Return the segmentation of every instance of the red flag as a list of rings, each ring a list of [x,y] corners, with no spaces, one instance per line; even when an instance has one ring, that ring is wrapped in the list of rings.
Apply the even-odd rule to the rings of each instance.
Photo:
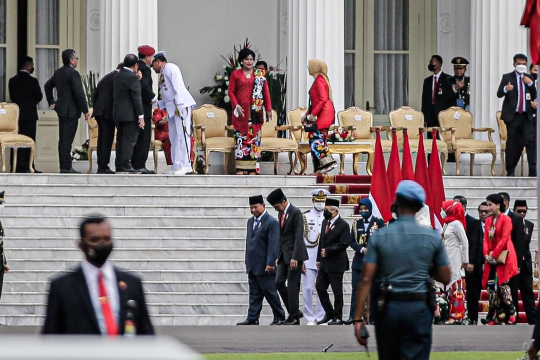
[[[380,135],[380,128],[376,128],[376,135],[375,156],[373,168],[371,185],[369,197],[372,202],[373,206],[372,214],[375,216],[379,216],[388,222],[392,218],[391,211],[392,198],[389,191],[385,162],[382,147]]]
[[[415,177],[413,169],[412,157],[410,147],[407,129],[403,129],[404,136],[403,137],[403,149],[402,172],[402,180],[415,180]]]
[[[402,177],[400,163],[398,145],[398,140],[396,134],[396,130],[392,128],[392,145],[391,152],[388,165],[387,172],[388,181],[390,194],[394,194],[400,181]]]
[[[420,131],[417,158],[415,172],[415,181],[421,185],[424,189],[426,194],[426,199],[425,203],[429,206],[430,212],[430,216],[432,227],[434,224],[434,216],[433,218],[434,209],[430,184],[425,151],[424,147],[423,130],[422,128]]]
[[[530,43],[530,49],[531,59],[533,64],[539,64],[540,60],[540,0],[527,0],[523,15],[520,24],[530,29],[529,39]]]
[[[434,227],[436,229],[442,229],[442,221],[439,210],[441,206],[442,202],[446,200],[440,160],[440,155],[438,150],[436,138],[437,138],[437,130],[433,130],[432,151],[429,163],[429,180],[431,188],[432,201],[434,206],[433,211],[435,218],[434,217],[435,222]]]

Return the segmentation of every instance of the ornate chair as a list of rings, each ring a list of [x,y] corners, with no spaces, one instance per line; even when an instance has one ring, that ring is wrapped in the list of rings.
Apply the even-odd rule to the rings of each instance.
[[[493,177],[495,174],[494,167],[496,159],[496,144],[493,142],[491,134],[495,131],[491,128],[473,128],[473,114],[459,107],[452,107],[439,113],[439,122],[443,129],[440,134],[441,138],[455,154],[456,160],[456,175],[460,175],[460,153],[470,153],[470,174],[473,175],[474,159],[475,154],[484,153],[491,153],[493,158],[491,166],[491,172]],[[474,132],[487,132],[489,141],[474,139]]]
[[[162,141],[158,140],[155,139],[155,126],[152,122],[151,143],[151,144],[150,148],[153,154],[154,166],[154,173],[157,174],[158,172],[158,162],[159,158],[158,157],[158,153],[159,151],[163,151],[163,146]]]
[[[351,108],[338,112],[337,117],[340,126],[346,128],[353,128],[355,133],[355,142],[370,142],[374,150],[375,147],[375,140],[372,135],[376,131],[373,127],[373,117],[372,113],[357,107],[349,107]],[[390,152],[392,141],[390,140],[381,140],[383,152]]]
[[[195,132],[195,145],[196,149],[203,149],[206,166],[205,171],[207,175],[209,166],[209,156],[210,152],[218,152],[225,153],[225,169],[228,169],[228,155],[234,148],[234,138],[227,136],[227,113],[225,110],[209,104],[205,104],[193,110],[193,121]]]
[[[506,125],[501,118],[501,111],[497,111],[496,114],[499,133],[500,144],[500,148],[501,164],[502,168],[501,172],[501,176],[504,176],[506,172],[505,165],[505,155],[507,136],[507,130]],[[524,157],[525,149],[524,149],[521,156],[521,176],[525,175],[524,174]]]
[[[408,128],[409,142],[411,152],[417,152],[418,150],[419,128],[424,127],[424,118],[423,113],[407,106],[403,106],[390,112],[389,116],[391,125],[394,128]],[[446,174],[445,168],[448,157],[448,145],[443,141],[437,139],[437,147],[439,152],[444,154],[442,161],[442,166],[443,174]],[[432,141],[424,139],[424,148],[426,153],[432,153]],[[398,139],[398,144],[401,151],[403,148],[403,136],[402,132],[397,132],[396,135]],[[390,137],[389,132],[388,133],[388,137]]]
[[[283,152],[288,152],[290,165],[289,175],[293,172],[294,168],[293,158],[293,154],[298,155],[298,145],[293,131],[294,127],[290,125],[277,126],[277,114],[275,110],[272,110],[272,121],[267,122],[263,125],[261,137],[261,151],[271,152],[274,153],[274,174],[277,175],[278,153]],[[278,137],[278,131],[285,131],[289,130],[289,138],[282,138]]]
[[[18,148],[30,148],[29,168],[31,173],[34,173],[33,166],[35,151],[35,142],[29,137],[18,133],[19,108],[15,103],[0,103],[0,151],[2,159],[2,172],[6,172],[6,148],[12,148],[14,157],[13,164],[13,171],[16,171],[17,163],[17,152]]]

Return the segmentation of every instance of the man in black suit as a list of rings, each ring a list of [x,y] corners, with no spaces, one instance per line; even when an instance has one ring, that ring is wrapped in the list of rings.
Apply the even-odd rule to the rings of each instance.
[[[523,148],[526,148],[528,164],[529,164],[529,176],[536,176],[536,124],[534,116],[536,112],[531,103],[537,99],[537,92],[534,79],[531,75],[526,73],[527,69],[527,56],[523,54],[516,54],[513,59],[515,70],[509,73],[503,75],[497,92],[498,98],[504,98],[502,107],[501,118],[505,123],[507,128],[506,156],[506,166],[507,176],[514,176],[515,168],[519,161]]]
[[[424,79],[422,94],[422,101],[421,110],[424,116],[424,122],[427,127],[438,127],[439,125],[438,116],[439,112],[448,108],[449,107],[445,101],[443,94],[443,84],[450,78],[449,74],[442,72],[443,58],[439,55],[432,55],[427,69],[435,74]],[[428,133],[428,137],[432,136]]]
[[[97,151],[98,174],[115,174],[109,166],[116,126],[115,128],[113,113],[113,101],[114,77],[118,71],[122,70],[124,63],[119,63],[116,69],[104,76],[98,83],[93,99],[94,108],[93,109],[93,117],[97,120],[98,128]]]
[[[303,262],[309,258],[304,241],[304,232],[302,214],[300,210],[288,202],[286,197],[282,190],[279,188],[274,190],[268,195],[267,200],[274,208],[278,213],[278,220],[280,224],[280,244],[276,262],[277,270],[275,284],[289,315],[283,325],[300,325],[300,319],[303,315],[299,308],[299,295],[301,279],[301,271]]]
[[[117,130],[116,157],[115,163],[117,173],[139,174],[141,172],[134,169],[131,163],[132,154],[139,134],[139,129],[143,129],[145,126],[141,95],[141,85],[139,79],[136,75],[138,71],[138,60],[136,55],[132,54],[127,54],[124,59],[124,66],[114,77],[114,110],[113,115]]]
[[[342,317],[343,309],[343,276],[345,271],[349,270],[349,261],[347,253],[347,249],[350,243],[350,228],[347,222],[340,217],[339,212],[339,200],[335,199],[327,198],[325,205],[324,215],[325,219],[322,223],[321,230],[321,235],[319,243],[319,250],[317,256],[317,266],[319,270],[316,282],[316,288],[322,305],[325,311],[325,317],[317,324],[343,325]],[[334,305],[332,306],[328,292],[328,286],[331,286],[334,296]]]
[[[281,306],[280,299],[275,286],[275,265],[279,244],[279,223],[266,211],[262,195],[258,195],[249,197],[250,210],[253,216],[247,221],[247,229],[245,263],[249,282],[249,307],[247,319],[236,325],[258,325],[261,309],[264,297],[271,307],[273,312],[274,318],[270,325],[282,325],[285,319],[285,313]]]
[[[452,61],[454,71],[454,75],[447,79],[443,85],[443,93],[447,107],[457,106],[469,111],[470,109],[470,77],[465,75],[469,61],[463,57],[454,57]]]
[[[78,268],[51,281],[48,298],[45,323],[42,330],[43,334],[91,334],[112,336],[128,334],[147,335],[155,334],[150,320],[141,281],[139,277],[119,269],[107,260],[113,248],[110,225],[102,215],[95,215],[84,218],[79,227],[81,239],[79,243],[79,249],[84,253],[85,259]]]
[[[80,115],[84,113],[86,121],[89,119],[89,111],[81,79],[80,74],[75,70],[78,64],[78,56],[73,49],[66,49],[62,53],[63,66],[55,71],[52,77],[45,83],[44,88],[48,104],[51,108],[55,110],[59,118],[59,137],[58,148],[60,167],[60,173],[80,173],[72,168],[71,148],[76,134]],[[57,99],[54,99],[53,91],[56,87]]]
[[[513,211],[515,213],[523,218],[525,231],[524,240],[524,244],[523,263],[519,275],[519,288],[521,292],[521,298],[527,317],[529,325],[534,325],[536,314],[534,293],[532,288],[533,280],[532,267],[533,269],[532,257],[530,249],[530,244],[534,227],[533,223],[525,218],[528,210],[528,206],[526,200],[515,200]]]
[[[11,101],[17,104],[19,108],[19,112],[18,133],[30,137],[35,141],[36,137],[37,123],[38,119],[37,106],[44,97],[37,79],[31,75],[34,71],[34,59],[28,56],[24,56],[19,64],[19,73],[10,79],[8,85]],[[17,156],[17,169],[14,170],[18,173],[30,173],[29,163],[30,157],[30,149],[26,148],[18,149]],[[42,173],[38,171],[34,169],[34,173]],[[13,155],[11,163],[13,167]]]
[[[152,123],[152,105],[157,102],[157,97],[153,90],[153,83],[150,66],[154,58],[155,49],[148,45],[143,45],[138,47],[139,56],[138,65],[138,69],[142,77],[140,78],[141,88],[141,95],[145,124],[144,128],[140,129],[131,160],[133,168],[139,171],[143,174],[154,174],[154,172],[146,168],[146,164],[151,143]]]
[[[469,262],[465,269],[466,284],[467,286],[466,296],[468,313],[471,325],[477,325],[478,321],[478,304],[480,299],[483,270],[483,233],[481,221],[467,213],[467,199],[463,196],[457,195],[452,199],[461,203],[466,213],[466,231],[469,247]]]

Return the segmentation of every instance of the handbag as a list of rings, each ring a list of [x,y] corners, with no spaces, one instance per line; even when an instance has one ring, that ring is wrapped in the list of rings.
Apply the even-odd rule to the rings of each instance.
[[[509,252],[508,250],[502,250],[500,253],[500,254],[496,260],[497,264],[505,264],[508,256]],[[489,254],[491,257],[492,252],[490,252]]]

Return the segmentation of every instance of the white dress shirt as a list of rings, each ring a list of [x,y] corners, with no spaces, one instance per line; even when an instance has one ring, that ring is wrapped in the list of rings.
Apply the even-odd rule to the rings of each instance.
[[[88,287],[92,303],[100,329],[102,334],[107,334],[106,327],[99,298],[98,274],[101,270],[104,279],[108,297],[108,300],[117,323],[119,322],[119,294],[116,276],[113,265],[110,261],[106,261],[104,265],[100,268],[98,268],[91,264],[85,259],[81,264],[81,265]]]

